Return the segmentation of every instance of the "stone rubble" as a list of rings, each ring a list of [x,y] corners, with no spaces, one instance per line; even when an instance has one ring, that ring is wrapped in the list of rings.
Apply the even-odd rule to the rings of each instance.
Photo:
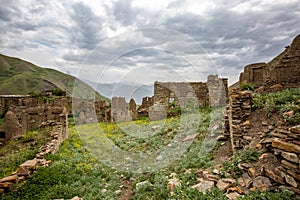
[[[61,123],[59,123],[54,126],[51,126],[51,130],[49,131],[50,141],[48,141],[45,145],[41,146],[40,150],[36,155],[34,159],[25,161],[25,162],[20,165],[18,169],[9,176],[0,179],[0,194],[5,193],[3,192],[8,192],[13,185],[14,184],[19,183],[31,177],[32,174],[36,171],[38,167],[45,167],[50,165],[51,164],[51,160],[47,160],[45,159],[45,155],[49,154],[53,154],[58,150],[61,143],[65,138],[66,135],[65,130],[66,130]],[[49,122],[49,124],[51,123],[53,122]]]
[[[288,129],[283,128],[279,123],[278,125],[270,124],[266,121],[261,122],[262,129],[254,137],[249,131],[251,128],[252,124],[250,120],[252,99],[252,94],[248,91],[233,90],[229,97],[229,103],[223,117],[223,130],[221,140],[225,139],[230,140],[232,151],[235,152],[245,147],[255,148],[258,150],[263,150],[267,151],[259,157],[259,165],[255,167],[246,163],[239,163],[238,168],[243,172],[242,177],[238,179],[238,188],[243,188],[243,191],[246,193],[250,190],[258,189],[262,191],[271,190],[275,188],[284,187],[299,195],[300,177],[300,125],[292,127]],[[226,184],[217,184],[218,188],[226,192]]]

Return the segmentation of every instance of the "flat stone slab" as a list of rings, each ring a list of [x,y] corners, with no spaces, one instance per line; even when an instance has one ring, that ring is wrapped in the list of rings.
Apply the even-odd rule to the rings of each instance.
[[[16,182],[18,178],[18,176],[16,175],[10,175],[12,176],[5,177],[1,179],[0,178],[0,183],[9,182]]]
[[[36,167],[38,163],[36,160],[27,160],[27,161],[20,165],[20,167],[26,168],[29,169],[36,169]]]
[[[300,153],[300,146],[299,146],[295,144],[289,143],[281,140],[277,138],[274,138],[272,141],[272,147],[273,147],[284,150],[289,152]]]

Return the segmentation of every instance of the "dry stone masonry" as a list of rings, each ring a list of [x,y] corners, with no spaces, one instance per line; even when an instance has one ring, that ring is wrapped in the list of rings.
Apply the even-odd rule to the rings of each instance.
[[[47,127],[51,130],[48,133],[50,137],[50,139],[46,144],[41,147],[39,152],[36,155],[34,159],[25,161],[24,163],[20,165],[18,169],[9,176],[4,178],[0,179],[0,194],[5,193],[3,192],[8,192],[9,190],[14,184],[19,183],[31,177],[33,173],[38,169],[36,168],[43,166],[43,167],[48,166],[51,162],[51,160],[47,160],[45,159],[45,155],[54,153],[58,150],[60,145],[64,139],[66,139],[68,135],[67,130],[67,122],[65,123],[58,122],[52,121],[48,121],[43,124],[43,127]]]
[[[251,123],[248,119],[251,113],[251,105],[252,95],[250,92],[246,91],[238,91],[234,90],[229,96],[229,108],[227,111],[228,117],[227,117],[229,125],[229,132],[232,149],[233,152],[238,149],[241,149],[248,144],[249,144],[252,139],[251,137],[247,135],[248,131],[247,131],[250,127]],[[228,127],[228,124],[224,126]]]
[[[244,91],[234,90],[229,96],[229,102],[226,114],[223,118],[223,134],[222,138],[229,139],[231,144],[232,152],[247,148],[265,149],[266,152],[260,156],[257,166],[246,163],[239,164],[239,168],[244,172],[241,178],[241,182],[240,186],[245,191],[255,189],[263,191],[282,186],[300,195],[299,185],[300,187],[300,125],[287,129],[281,126],[280,123],[274,127],[274,122],[259,121],[262,119],[256,119],[252,110],[251,111],[252,97],[251,91]],[[251,131],[253,127],[253,120],[257,120],[261,123],[259,132],[255,132]]]
[[[126,101],[124,97],[113,97],[111,107],[111,116],[113,121],[127,121],[141,117],[148,117],[152,120],[157,120],[166,118],[167,116],[171,116],[172,112],[168,112],[179,108],[190,109],[207,106],[218,107],[226,106],[226,100],[228,92],[228,82],[226,78],[220,78],[216,75],[209,75],[207,83],[199,82],[160,82],[156,81],[154,84],[154,97],[143,97],[142,104],[137,110],[136,105],[133,99],[131,99],[129,105]]]
[[[300,79],[300,34],[293,40],[291,45],[286,47],[285,51],[268,63],[259,63],[247,65],[244,70],[240,75],[239,83],[251,83],[258,87],[262,86],[265,87],[269,87],[273,85],[279,85],[283,88],[299,87]]]
[[[216,75],[209,75],[207,83],[199,82],[154,82],[154,104],[159,104],[165,107],[165,109],[169,109],[169,106],[173,104],[175,108],[176,107],[186,108],[190,106],[199,107],[210,106],[214,107],[219,106],[225,106],[226,104],[227,90],[228,86],[227,79],[223,78],[220,78]]]

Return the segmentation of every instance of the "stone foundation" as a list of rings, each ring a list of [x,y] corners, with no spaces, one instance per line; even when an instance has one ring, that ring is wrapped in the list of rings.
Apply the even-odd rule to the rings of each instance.
[[[67,130],[67,123],[56,122],[52,121],[48,121],[43,124],[43,127],[47,127],[51,129],[48,133],[50,137],[50,139],[46,144],[41,147],[39,152],[36,155],[34,159],[25,161],[24,163],[20,165],[18,169],[9,176],[4,178],[0,179],[0,194],[4,193],[5,192],[9,192],[9,190],[14,184],[22,182],[29,178],[30,178],[34,171],[36,171],[38,167],[44,167],[48,166],[51,162],[51,160],[47,160],[45,159],[45,155],[54,153],[58,150],[60,145],[63,141],[63,140],[67,138],[68,135]]]

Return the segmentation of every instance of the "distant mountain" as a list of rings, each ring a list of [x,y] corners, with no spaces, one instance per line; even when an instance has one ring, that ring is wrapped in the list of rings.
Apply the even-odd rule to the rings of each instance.
[[[153,96],[154,90],[154,86],[152,85],[145,85],[140,83],[132,82],[109,83],[99,83],[99,84],[95,82],[84,80],[87,83],[97,91],[106,97],[111,99],[111,98],[115,96],[120,97],[125,97],[127,102],[129,102],[131,98],[133,98],[137,104],[141,104],[142,100],[143,97],[152,96]]]
[[[7,56],[0,54],[0,95],[8,94],[7,95],[17,94],[22,95],[27,94],[31,92],[40,92],[56,88],[60,88],[66,92],[68,96],[72,96],[74,83],[76,83],[76,90],[77,88],[76,97],[83,97],[87,94],[94,93],[95,90],[85,83],[81,81],[70,75],[65,74],[54,69],[42,68],[21,59]],[[94,98],[109,101],[109,100],[96,92]]]

